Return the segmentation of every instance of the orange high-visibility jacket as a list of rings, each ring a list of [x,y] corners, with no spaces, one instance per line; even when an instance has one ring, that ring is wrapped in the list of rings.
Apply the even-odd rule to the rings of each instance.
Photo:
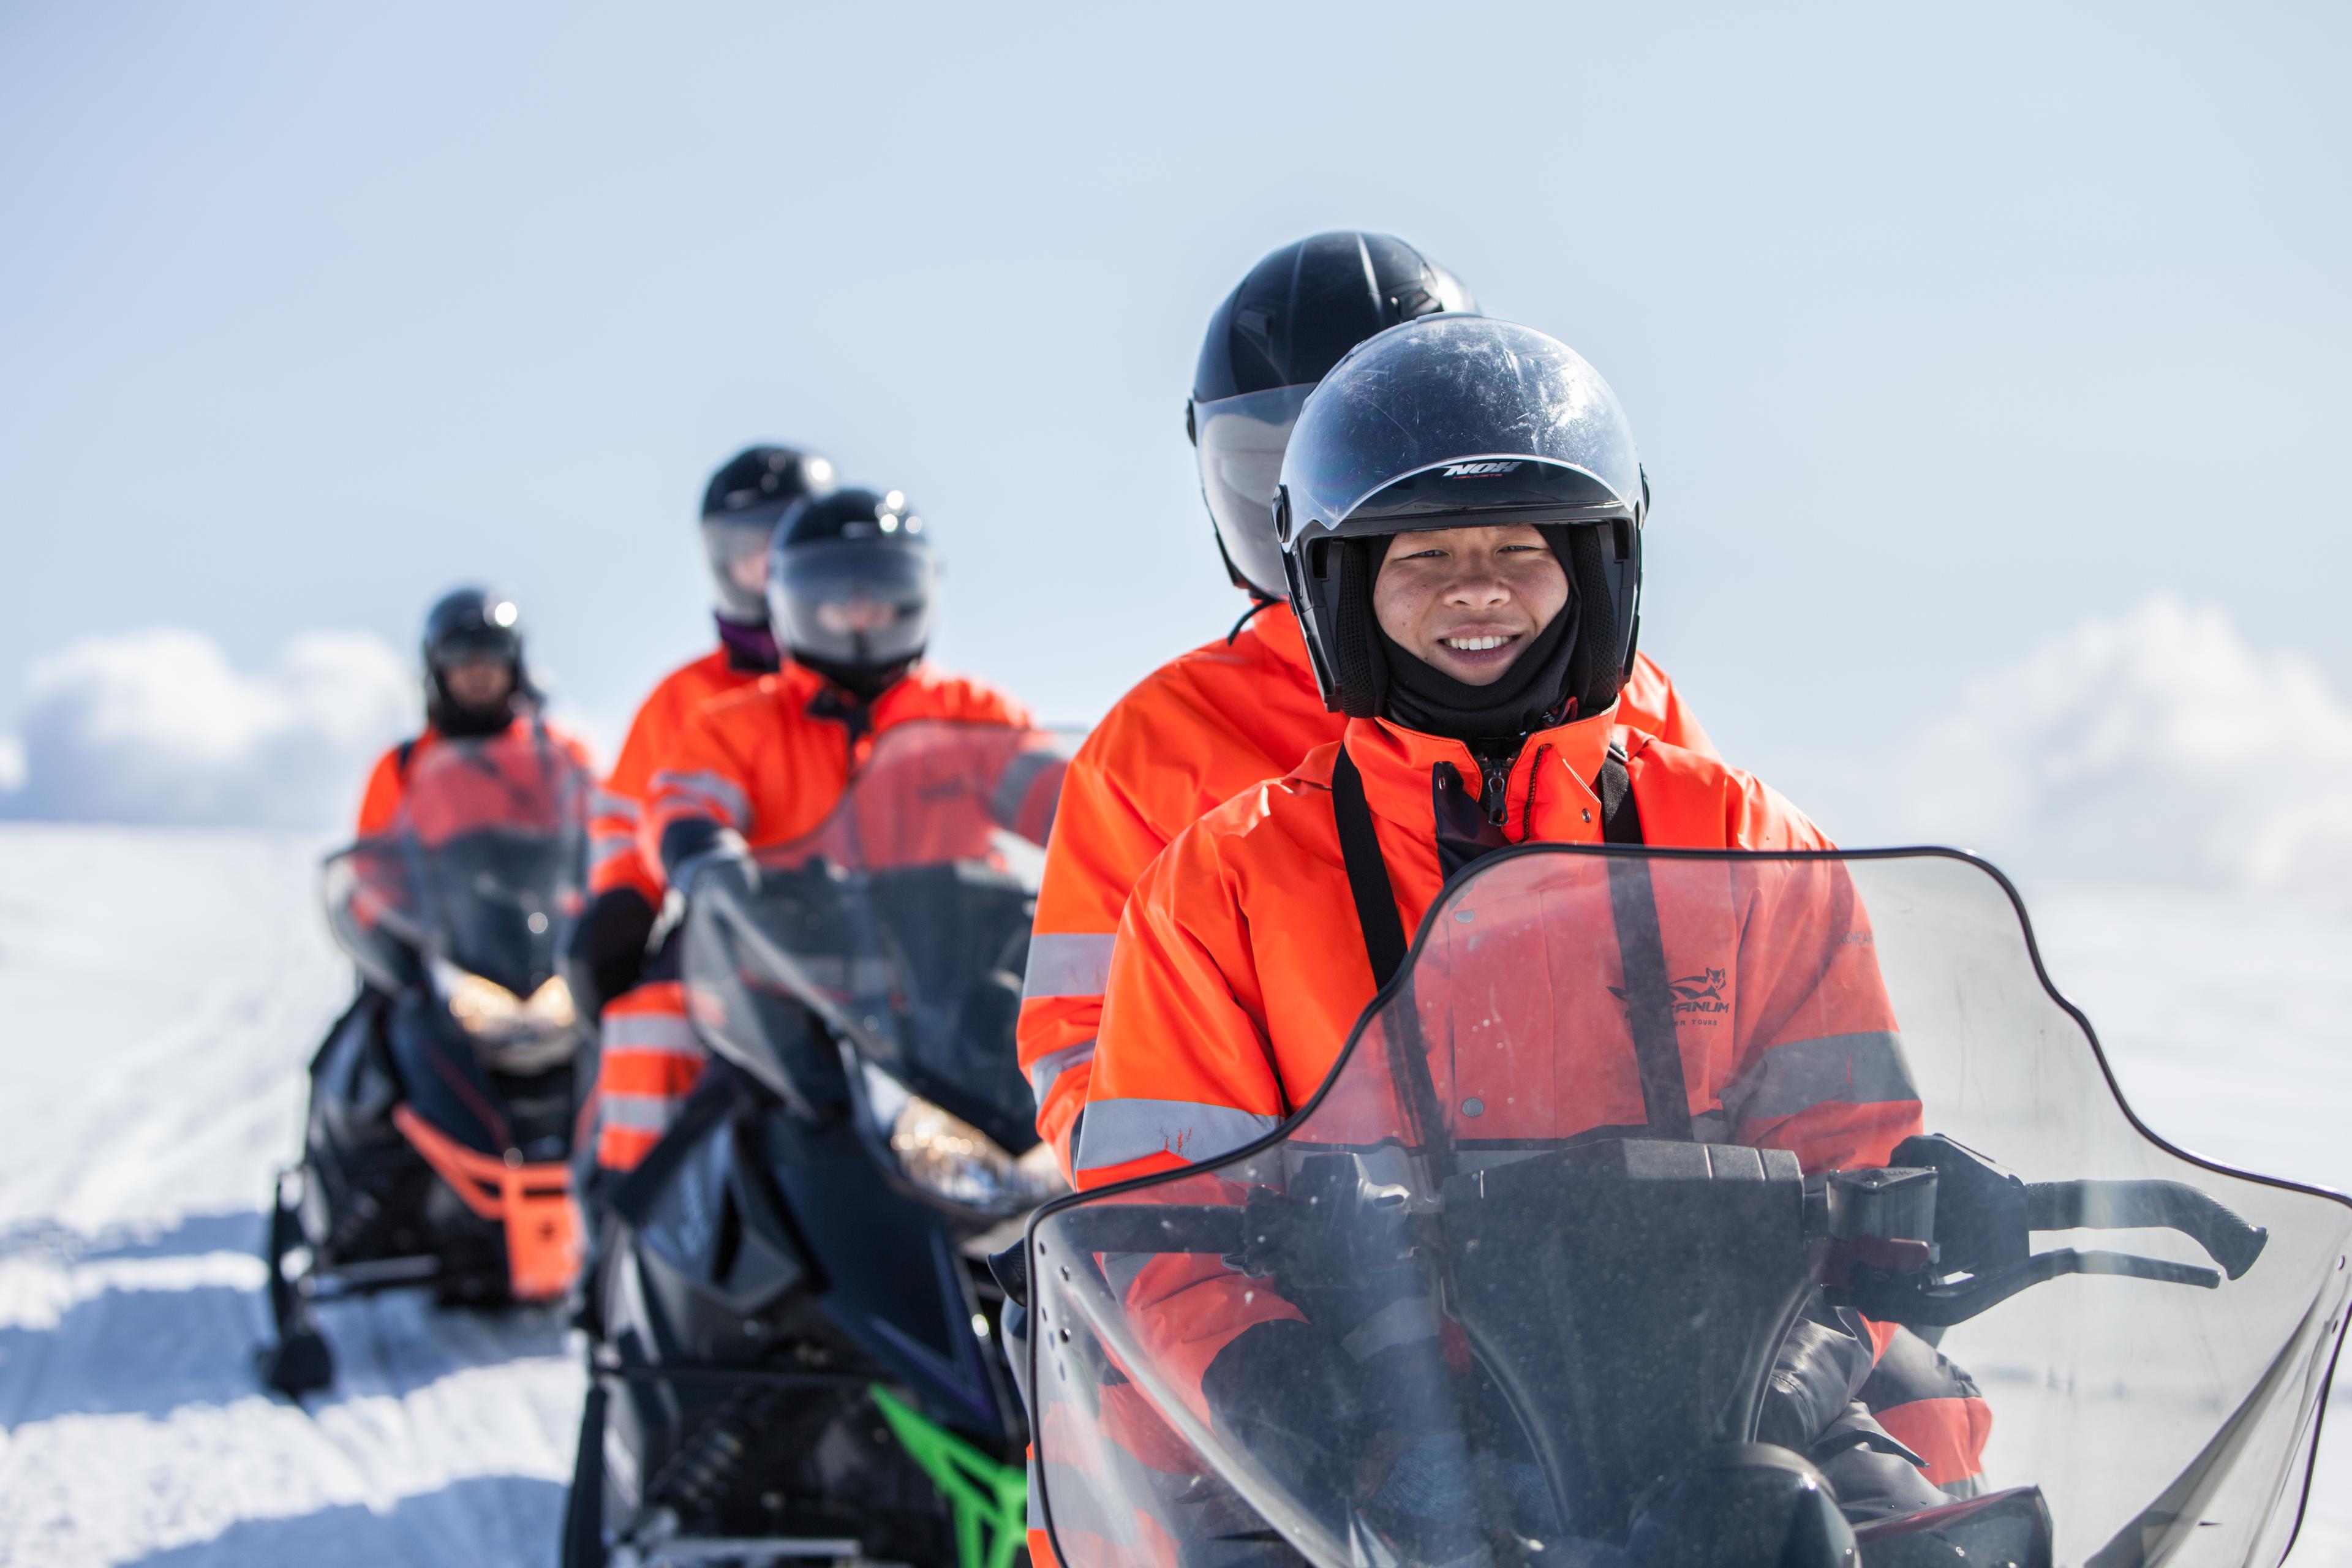
[[[754,849],[788,842],[813,831],[834,810],[854,769],[871,752],[876,734],[911,721],[940,720],[1028,727],[1032,721],[1025,707],[986,683],[919,664],[873,702],[866,716],[866,731],[853,740],[841,692],[816,674],[789,661],[780,671],[708,701],[694,712],[669,755],[656,771],[638,839],[646,865],[658,868],[661,836],[671,824],[691,817],[716,821],[738,832]]]
[[[366,783],[353,836],[363,838],[383,832],[398,815],[406,799],[408,778],[422,755],[444,742],[440,731],[428,725],[418,736],[388,748],[374,763]],[[584,768],[593,771],[593,758],[583,742],[529,713],[517,717],[515,726],[540,723],[551,740]]]
[[[1084,1104],[1114,938],[1130,889],[1168,843],[1202,815],[1250,785],[1286,774],[1314,748],[1339,739],[1347,720],[1324,709],[1295,612],[1285,603],[1260,611],[1237,635],[1195,648],[1159,668],[1122,698],[1087,738],[1070,765],[1044,874],[1019,1024],[1021,1060],[1039,1106],[1038,1129],[1068,1170],[1071,1125]],[[1615,721],[1711,757],[1714,748],[1662,670],[1642,655],[1619,701]]]
[[[705,1068],[707,1057],[685,1014],[682,989],[674,978],[655,977],[607,1001],[600,1021],[597,1096],[597,1158],[601,1167],[623,1171],[635,1168],[671,1122]],[[639,829],[654,776],[664,765],[694,712],[709,700],[751,684],[766,672],[740,666],[723,646],[672,671],[660,681],[638,709],[614,767],[594,798],[590,830],[591,894],[629,887],[657,907],[663,900],[664,878],[640,848]]]
[[[1314,1095],[1375,987],[1343,862],[1329,790],[1336,746],[1322,746],[1286,776],[1236,796],[1178,837],[1135,888],[1119,931],[1076,1161],[1082,1189],[1219,1157],[1259,1138]],[[1868,942],[1843,940],[1867,928],[1851,894],[1744,903],[1741,930],[1659,900],[1669,973],[1721,972],[1728,1026],[1678,1017],[1693,1118],[1724,1140],[1794,1150],[1807,1170],[1884,1164],[1896,1142],[1920,1130],[1921,1114]],[[1524,745],[1510,775],[1504,837],[1510,841],[1600,842],[1603,810],[1593,788],[1613,732],[1623,750],[1646,844],[1691,847],[1825,848],[1828,841],[1792,806],[1749,775],[1617,724],[1612,711],[1536,734]],[[1480,773],[1466,745],[1370,720],[1352,720],[1344,741],[1360,771],[1405,930],[1413,931],[1443,886],[1434,801],[1444,769],[1473,781]],[[1202,1258],[1159,1254],[1143,1265],[1128,1288],[1131,1313],[1192,1389],[1220,1349],[1254,1322],[1297,1313],[1271,1291]],[[1486,1114],[1481,1135],[1555,1136],[1646,1121],[1630,1036],[1621,1050],[1597,1050],[1575,1096],[1556,1100],[1511,1081],[1512,1058],[1454,1059],[1447,1094],[1515,1110]],[[1612,994],[1555,996],[1578,1020],[1561,1037],[1606,1042],[1628,1027]]]
[[[710,699],[758,680],[765,671],[739,665],[723,645],[668,673],[639,707],[613,767],[594,798],[590,831],[590,893],[595,896],[619,887],[633,887],[657,907],[662,899],[663,879],[640,853],[637,832],[655,773],[662,767],[693,712]]]

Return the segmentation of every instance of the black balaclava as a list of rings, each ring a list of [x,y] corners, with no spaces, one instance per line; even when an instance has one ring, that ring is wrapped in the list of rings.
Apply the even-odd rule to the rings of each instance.
[[[431,700],[427,703],[427,719],[435,730],[448,739],[478,738],[499,733],[509,727],[530,700],[517,669],[515,682],[504,698],[488,709],[460,705],[447,690],[437,668],[430,678]]]

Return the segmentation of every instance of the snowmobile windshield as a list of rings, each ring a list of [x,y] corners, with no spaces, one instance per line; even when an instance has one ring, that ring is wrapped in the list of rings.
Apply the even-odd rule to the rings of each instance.
[[[594,781],[580,763],[534,726],[523,725],[481,739],[443,739],[420,751],[410,763],[402,808],[387,830],[330,857],[323,871],[327,910],[336,937],[373,981],[394,990],[408,981],[422,960],[459,1023],[477,1035],[528,1026],[567,1028],[572,1023],[569,999],[551,994],[563,938],[583,904],[586,803]]]
[[[2347,1300],[2352,1205],[2338,1196],[2203,1164],[2156,1141],[2126,1110],[2085,1020],[2052,989],[2011,889],[1986,865],[1948,851],[1773,856],[1540,846],[1494,854],[1455,879],[1426,915],[1403,970],[1365,1012],[1318,1093],[1279,1125],[1233,1110],[1157,1101],[1090,1105],[1084,1132],[1145,1154],[1218,1143],[1222,1156],[1042,1208],[1027,1246],[1038,1463],[1055,1549],[1071,1568],[1205,1559],[1282,1540],[1317,1563],[1833,1563],[1841,1547],[1780,1554],[1806,1500],[1870,1563],[2276,1563],[2291,1541]],[[1940,1366],[1964,1394],[1896,1412],[1874,1388],[1902,1358]],[[1804,1351],[1842,1337],[1856,1352],[1832,1397],[1806,1404]],[[1900,1485],[1836,1489],[1856,1454]],[[1735,1523],[1770,1548],[1722,1556]]]
[[[1043,731],[927,721],[884,730],[825,822],[806,837],[761,854],[757,891],[697,893],[686,924],[684,974],[689,1010],[710,1045],[786,1100],[816,1106],[846,1093],[891,1165],[930,1194],[983,1209],[1025,1207],[1039,1196],[1030,1166],[1051,1170],[1042,1155],[1015,1170],[1014,1162],[1036,1146],[1034,1101],[1016,1061],[1014,1033],[1043,848],[1066,761],[1056,738]],[[807,1049],[812,1016],[840,1050]]]

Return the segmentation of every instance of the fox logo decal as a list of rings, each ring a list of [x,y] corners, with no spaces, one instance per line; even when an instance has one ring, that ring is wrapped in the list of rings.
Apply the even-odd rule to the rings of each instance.
[[[1723,994],[1728,978],[1726,968],[1707,967],[1699,973],[1670,980],[1667,987],[1672,998],[1670,1005],[1678,1023],[1693,1018],[1710,1026],[1714,1021],[1713,1016],[1728,1012],[1730,1005]],[[1622,1003],[1628,997],[1624,988],[1611,985],[1610,992]]]

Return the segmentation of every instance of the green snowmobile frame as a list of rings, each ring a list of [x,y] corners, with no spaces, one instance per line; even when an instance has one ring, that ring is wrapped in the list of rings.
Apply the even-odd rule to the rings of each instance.
[[[945,1428],[930,1421],[877,1384],[871,1386],[870,1394],[902,1447],[951,1504],[960,1568],[1010,1568],[1026,1542],[1027,1480],[1025,1467],[1000,1463]]]

